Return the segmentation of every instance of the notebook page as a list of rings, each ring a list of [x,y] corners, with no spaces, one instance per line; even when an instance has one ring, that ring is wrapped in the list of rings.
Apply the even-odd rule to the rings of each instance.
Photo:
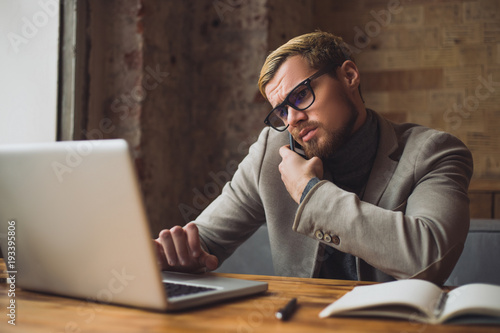
[[[443,321],[455,316],[468,313],[470,314],[493,315],[500,316],[500,286],[476,283],[459,287],[449,292],[447,301],[442,313],[441,318]]]
[[[430,318],[432,318],[435,305],[442,292],[440,288],[433,284],[427,281],[412,279],[414,280],[402,280],[389,282],[366,286],[360,286],[356,287],[351,291],[327,307],[320,313],[320,317],[325,317],[337,313],[341,313],[356,309],[363,309],[383,305],[405,305],[412,306],[426,314]]]

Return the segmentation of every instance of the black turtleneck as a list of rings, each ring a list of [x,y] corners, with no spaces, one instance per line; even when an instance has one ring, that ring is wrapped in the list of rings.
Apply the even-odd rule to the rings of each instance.
[[[367,110],[367,117],[365,123],[353,135],[346,144],[342,147],[330,158],[324,161],[324,165],[331,174],[332,182],[344,190],[355,193],[361,197],[368,178],[377,152],[379,135],[377,118],[371,110]]]
[[[362,198],[367,181],[371,171],[378,147],[379,132],[377,117],[372,110],[367,110],[367,117],[365,123],[358,129],[344,146],[334,153],[332,157],[324,161],[325,175],[336,185],[346,191],[352,192]],[[323,258],[325,258],[321,267],[319,277],[324,278],[330,278],[350,280],[357,280],[355,257],[350,254],[343,253],[330,246],[324,246],[325,252]],[[319,178],[312,178],[306,187],[302,195],[301,201],[315,184],[319,182]]]

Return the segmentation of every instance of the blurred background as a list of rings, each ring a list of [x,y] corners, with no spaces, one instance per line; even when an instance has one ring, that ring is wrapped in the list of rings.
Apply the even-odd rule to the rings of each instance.
[[[2,6],[11,8],[10,25],[3,29],[7,46],[2,57],[18,59],[54,24],[49,40],[56,42],[55,56],[48,57],[52,71],[41,76],[53,78],[54,102],[47,107],[54,111],[48,126],[48,140],[71,140],[113,138],[126,138],[132,149],[153,232],[194,219],[211,200],[216,197],[264,126],[263,120],[270,108],[258,91],[257,82],[261,66],[268,53],[294,36],[319,29],[341,35],[350,46],[361,73],[362,90],[366,105],[396,122],[414,122],[453,133],[466,143],[473,153],[475,165],[474,176],[470,190],[472,218],[500,218],[500,0],[314,0],[310,1],[294,0],[76,0],[59,2],[58,15],[50,16],[55,0],[42,0],[23,7],[17,2],[6,2]],[[39,31],[39,35],[28,38],[29,27],[28,21]],[[4,109],[2,119],[12,119],[12,112]],[[52,43],[41,43],[40,49],[47,51]],[[46,13],[48,23],[44,25],[40,12]],[[40,51],[35,50],[28,54],[38,55]]]

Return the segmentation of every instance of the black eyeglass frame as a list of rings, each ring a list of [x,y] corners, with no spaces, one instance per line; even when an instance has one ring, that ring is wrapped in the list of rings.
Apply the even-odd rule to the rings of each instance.
[[[289,106],[298,111],[303,111],[307,109],[314,103],[315,99],[315,94],[310,84],[311,84],[312,80],[319,78],[321,76],[330,72],[341,65],[334,63],[325,67],[324,69],[320,70],[294,87],[287,95],[283,102],[278,105],[271,110],[267,116],[264,121],[265,124],[280,132],[284,131],[288,128],[289,124],[286,125],[283,129],[279,129],[273,126],[269,119],[278,108],[285,106]],[[289,100],[289,98],[296,89],[305,84],[311,92],[313,97],[311,103],[307,106],[303,108],[299,108],[294,105]]]

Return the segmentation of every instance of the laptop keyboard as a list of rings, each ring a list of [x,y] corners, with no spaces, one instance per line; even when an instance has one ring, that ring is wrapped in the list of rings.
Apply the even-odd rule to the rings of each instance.
[[[207,291],[215,290],[216,288],[196,286],[176,283],[168,282],[163,282],[165,290],[169,298],[183,296],[197,293]]]

